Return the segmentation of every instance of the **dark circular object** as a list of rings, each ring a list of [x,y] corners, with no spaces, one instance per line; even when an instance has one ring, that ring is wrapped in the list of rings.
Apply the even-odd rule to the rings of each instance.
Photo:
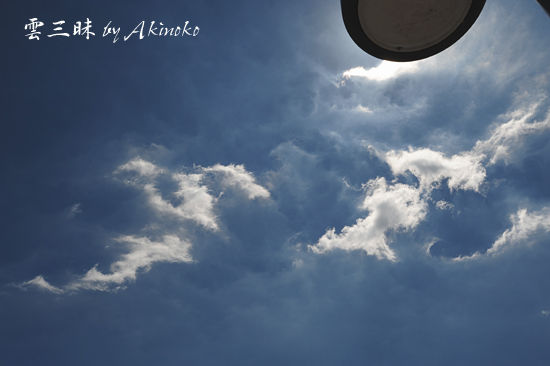
[[[429,57],[444,50],[456,42],[467,32],[477,19],[485,4],[485,0],[341,0],[342,14],[347,31],[356,44],[366,52],[378,58],[393,61],[413,61]]]

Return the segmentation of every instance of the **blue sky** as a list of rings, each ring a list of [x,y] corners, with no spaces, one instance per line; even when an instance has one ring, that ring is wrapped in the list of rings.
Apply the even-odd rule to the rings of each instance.
[[[30,2],[6,5],[2,83],[2,214],[0,278],[0,364],[11,365],[337,365],[547,365],[550,360],[550,280],[548,262],[550,258],[550,52],[550,20],[534,1],[488,1],[477,23],[458,43],[435,57],[413,63],[384,63],[362,52],[346,34],[337,1],[226,2],[222,1],[92,2]],[[130,39],[125,42],[100,37],[109,19],[127,34],[142,20],[174,26],[187,22],[201,28],[197,37]],[[76,22],[91,18],[96,35],[89,40],[78,37],[26,39],[24,25],[35,16],[47,25],[64,18],[68,29]]]

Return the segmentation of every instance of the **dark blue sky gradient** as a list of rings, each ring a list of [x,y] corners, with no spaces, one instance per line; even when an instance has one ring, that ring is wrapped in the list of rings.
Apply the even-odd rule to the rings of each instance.
[[[420,64],[417,70],[380,81],[342,75],[347,69],[377,67],[380,61],[362,53],[345,33],[338,1],[115,1],[12,2],[3,6],[2,109],[0,204],[0,365],[548,365],[550,361],[550,226],[547,215],[550,204],[550,127],[514,140],[506,160],[484,164],[487,176],[480,190],[449,190],[445,177],[426,199],[427,216],[411,230],[388,230],[387,237],[399,260],[394,262],[359,251],[333,250],[319,255],[310,249],[331,227],[337,232],[370,214],[359,207],[365,196],[362,185],[378,177],[418,187],[418,178],[411,174],[395,177],[382,153],[427,148],[449,156],[472,150],[477,141],[489,140],[495,128],[510,120],[508,114],[538,102],[532,121],[544,121],[550,109],[550,20],[534,1],[489,1],[474,28],[452,48]],[[221,229],[217,233],[187,222],[180,227],[155,215],[138,186],[127,185],[115,170],[138,156],[170,172],[192,172],[203,166],[242,164],[270,194],[270,199],[248,199],[244,193],[213,180],[208,189],[218,200],[214,210]],[[21,284],[40,275],[59,289],[79,279],[94,265],[104,273],[127,251],[113,240],[122,235],[167,234],[180,229],[190,238],[193,263],[155,263],[117,291],[79,290],[57,294]],[[101,38],[102,27],[110,20],[120,25],[126,34],[142,20],[154,20],[175,26],[188,20],[201,28],[198,37],[131,39],[125,42]],[[96,37],[28,40],[23,27],[34,16],[47,24],[64,18],[68,30],[76,20],[92,19]],[[503,233],[512,227],[511,217],[521,209],[541,214],[542,226],[494,257],[484,254]],[[159,182],[159,192],[166,200],[175,184],[167,180]],[[451,209],[437,209],[438,200],[452,203]],[[482,254],[474,260],[452,261],[478,252]],[[369,114],[358,110],[359,105],[372,109]]]

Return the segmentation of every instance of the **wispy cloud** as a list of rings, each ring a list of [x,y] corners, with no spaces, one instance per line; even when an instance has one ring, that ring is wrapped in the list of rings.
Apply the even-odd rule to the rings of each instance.
[[[541,121],[533,121],[533,118],[539,106],[539,102],[520,108],[505,116],[508,121],[494,128],[489,138],[485,140],[477,142],[471,152],[481,157],[488,157],[490,166],[500,161],[507,162],[513,149],[518,147],[521,143],[523,137],[550,129],[550,113]]]
[[[219,232],[219,222],[214,210],[218,199],[209,191],[208,180],[204,179],[207,173],[220,177],[221,185],[241,189],[246,193],[248,199],[262,198],[266,199],[270,197],[269,191],[257,183],[253,175],[245,169],[243,165],[223,165],[217,164],[212,167],[195,167],[192,173],[183,173],[165,168],[140,158],[135,158],[117,168],[114,174],[126,184],[142,191],[148,206],[159,219],[148,228],[150,235],[122,235],[112,240],[125,248],[126,252],[110,265],[110,271],[106,273],[99,270],[97,265],[93,267],[82,276],[61,287],[53,286],[41,275],[16,286],[23,288],[33,287],[59,294],[84,289],[104,291],[116,290],[125,287],[128,282],[134,281],[140,272],[147,272],[154,263],[185,263],[194,261],[190,252],[192,245],[183,224],[190,223],[212,232]],[[161,192],[159,185],[161,178],[170,180],[178,186],[174,192]],[[180,223],[175,228],[167,223],[167,217]]]
[[[358,112],[363,113],[370,114],[374,112],[371,108],[364,106],[360,104],[356,106],[354,110]]]
[[[523,245],[529,245],[538,234],[545,234],[550,232],[550,206],[537,211],[531,212],[524,208],[520,209],[510,217],[511,227],[503,232],[494,242],[491,246],[485,253],[477,252],[469,256],[462,256],[454,258],[455,261],[461,261],[481,258],[483,256],[493,256],[498,255],[513,247]]]
[[[130,171],[138,173],[139,175],[152,178],[157,176],[162,173],[163,173],[163,169],[159,168],[154,164],[138,157],[131,160],[117,168],[116,172]]]
[[[137,276],[138,271],[148,271],[154,263],[164,262],[165,263],[178,263],[191,262],[192,258],[189,252],[191,247],[191,243],[174,235],[165,235],[160,241],[153,241],[146,237],[137,237],[131,235],[118,237],[114,240],[127,246],[128,252],[124,254],[110,266],[110,273],[105,274],[99,271],[96,265],[92,268],[81,278],[68,284],[64,289],[68,291],[82,289],[102,290],[102,291],[120,288],[127,282],[135,280]]]
[[[455,206],[451,203],[446,201],[440,200],[436,202],[436,207],[441,210],[452,210],[454,207]]]
[[[56,294],[61,294],[65,291],[63,289],[56,287],[47,282],[42,275],[39,275],[34,278],[28,281],[26,281],[20,284],[17,284],[16,287],[18,287],[22,289],[25,289],[30,287],[39,289],[50,292]]]
[[[70,219],[74,218],[74,217],[82,212],[81,204],[79,203],[75,203],[68,209],[67,216]]]
[[[232,164],[225,166],[218,164],[211,167],[203,168],[203,172],[208,172],[222,175],[222,185],[229,187],[241,189],[247,194],[249,199],[262,198],[269,198],[270,194],[268,190],[256,183],[254,176],[250,173],[246,171],[243,165],[236,165]]]
[[[550,231],[550,208],[546,208],[542,210],[534,212],[529,212],[525,209],[521,209],[511,216],[512,227],[504,232],[493,244],[486,253],[490,254],[497,254],[509,247],[527,241],[532,236],[538,232],[546,233]]]
[[[208,187],[202,183],[203,175],[201,172],[188,174],[168,171],[140,158],[136,158],[119,167],[115,172],[119,177],[121,173],[128,172],[136,174],[138,179],[126,178],[124,182],[141,190],[147,198],[147,202],[152,209],[157,213],[161,215],[168,216],[181,220],[190,220],[210,230],[218,230],[218,225],[217,220],[213,210],[216,198],[211,195],[208,191]],[[157,186],[157,179],[162,174],[166,175],[166,178],[170,179],[178,184],[178,191],[169,193],[175,201],[173,202],[163,198]]]

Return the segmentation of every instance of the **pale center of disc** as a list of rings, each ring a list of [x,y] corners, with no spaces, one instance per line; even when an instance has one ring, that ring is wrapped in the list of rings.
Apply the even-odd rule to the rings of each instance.
[[[472,4],[472,0],[359,0],[358,9],[360,22],[364,32],[376,45],[389,50],[399,52],[412,52],[428,48],[442,41],[456,30],[464,20]]]

